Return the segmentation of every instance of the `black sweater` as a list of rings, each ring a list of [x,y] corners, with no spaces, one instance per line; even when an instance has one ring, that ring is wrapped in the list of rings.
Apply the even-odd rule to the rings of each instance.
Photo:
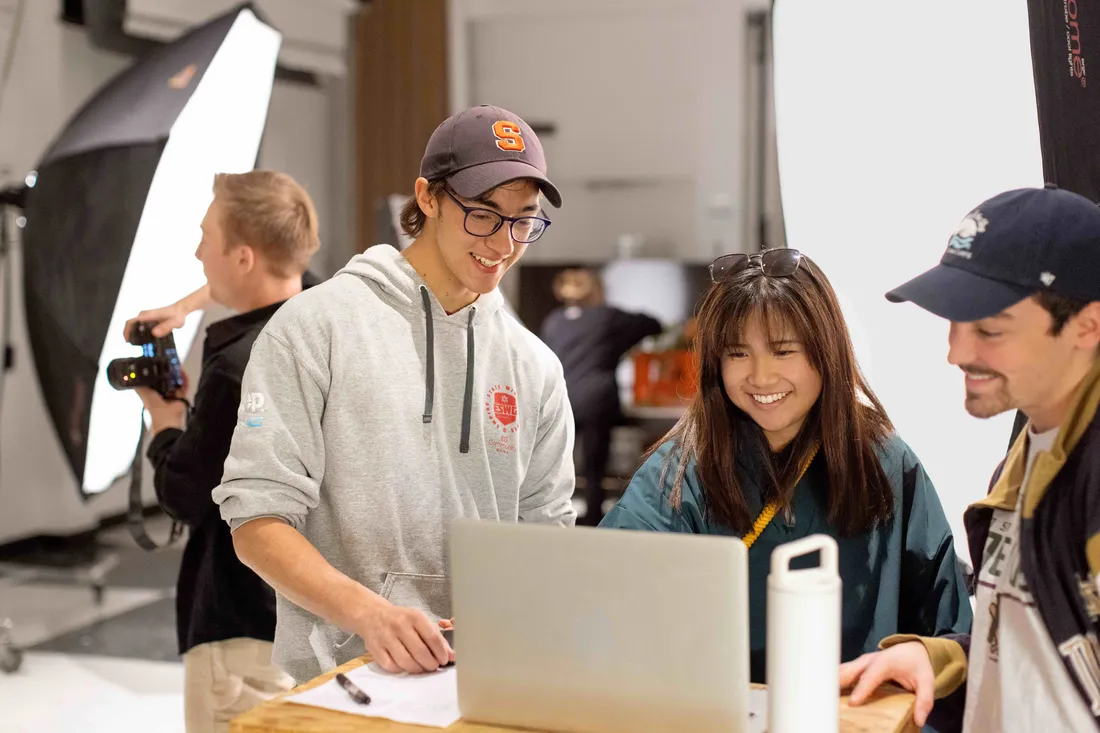
[[[617,419],[620,408],[615,372],[624,354],[645,338],[662,332],[660,321],[643,314],[626,312],[613,307],[603,305],[588,307],[562,307],[548,315],[542,326],[541,337],[562,362],[569,398],[576,420],[581,423],[596,419]]]
[[[199,644],[241,637],[273,641],[275,626],[275,597],[272,589],[236,557],[228,524],[222,520],[210,492],[219,485],[236,424],[241,395],[241,383],[253,343],[281,302],[210,324],[204,341],[202,370],[186,430],[170,428],[156,433],[146,453],[155,468],[154,483],[160,506],[173,518],[186,523],[190,529],[177,584],[177,635],[181,655]],[[309,274],[302,281],[307,287],[316,281]]]

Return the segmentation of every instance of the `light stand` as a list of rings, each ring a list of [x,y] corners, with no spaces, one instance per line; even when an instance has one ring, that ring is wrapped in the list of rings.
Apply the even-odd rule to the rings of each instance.
[[[1,416],[7,372],[14,366],[14,351],[11,341],[11,327],[13,276],[12,254],[17,243],[12,219],[19,221],[22,217],[27,188],[33,185],[33,173],[25,186],[7,188],[0,191],[0,278],[3,290],[0,302],[0,352],[3,360],[0,366],[0,412]],[[30,581],[53,580],[88,586],[92,590],[95,606],[102,606],[107,576],[119,563],[119,556],[115,552],[95,550],[90,557],[83,557],[70,564],[23,561],[0,562],[0,569],[5,576],[2,582],[8,586]],[[0,624],[0,671],[9,674],[19,670],[24,652],[14,642],[14,622],[10,619],[1,619]]]

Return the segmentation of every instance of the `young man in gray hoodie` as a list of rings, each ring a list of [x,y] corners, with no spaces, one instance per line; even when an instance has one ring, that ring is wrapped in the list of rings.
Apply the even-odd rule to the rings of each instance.
[[[433,671],[455,657],[439,629],[451,617],[446,534],[451,519],[462,518],[574,525],[573,424],[561,364],[549,349],[505,311],[498,281],[550,224],[541,215],[539,192],[557,208],[562,196],[547,177],[543,151],[535,134],[523,120],[506,110],[484,106],[465,110],[441,124],[429,139],[413,198],[402,214],[402,227],[415,240],[403,253],[381,244],[354,258],[336,276],[289,301],[274,316],[256,342],[244,377],[238,422],[220,486],[212,493],[232,531],[237,556],[276,589],[278,614],[273,660],[301,683],[368,650],[386,671]]]

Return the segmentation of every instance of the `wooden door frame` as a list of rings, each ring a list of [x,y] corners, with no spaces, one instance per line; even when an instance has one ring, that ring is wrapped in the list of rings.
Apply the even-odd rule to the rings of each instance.
[[[358,14],[355,29],[354,84],[354,203],[356,211],[356,249],[360,252],[379,242],[378,210],[381,200],[393,194],[411,194],[425,145],[432,132],[449,114],[447,0],[373,0]]]

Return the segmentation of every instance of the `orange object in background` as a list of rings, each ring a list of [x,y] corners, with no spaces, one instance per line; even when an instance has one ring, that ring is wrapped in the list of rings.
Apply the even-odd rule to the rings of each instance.
[[[661,352],[639,352],[634,357],[635,374],[634,385],[634,405],[639,406],[682,406],[694,396],[698,388],[696,368],[694,354],[691,350],[680,349]]]

